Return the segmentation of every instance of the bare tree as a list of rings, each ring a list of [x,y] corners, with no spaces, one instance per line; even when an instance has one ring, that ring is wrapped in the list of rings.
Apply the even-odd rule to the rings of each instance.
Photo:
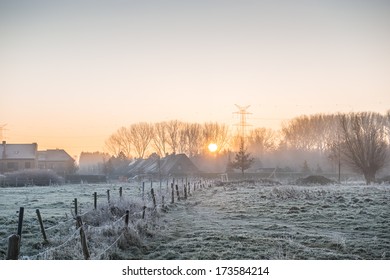
[[[171,149],[172,153],[176,153],[178,149],[180,140],[180,130],[182,126],[182,124],[180,121],[176,120],[172,120],[172,121],[167,122],[167,129],[168,137],[167,142]]]
[[[167,148],[168,142],[167,143],[168,138],[168,134],[167,123],[165,122],[159,122],[154,124],[153,144],[153,146],[156,150],[157,154],[161,157],[165,156],[167,152]]]
[[[148,147],[153,137],[153,126],[150,124],[145,122],[141,122],[139,123],[133,124],[130,126],[131,140],[138,158],[143,158]]]
[[[105,146],[108,152],[116,157],[121,153],[123,153],[127,158],[131,158],[131,147],[132,141],[131,134],[129,129],[125,127],[121,127],[114,133],[105,141]]]
[[[272,129],[262,128],[257,128],[252,130],[251,130],[249,134],[249,150],[251,150],[255,155],[256,156],[260,157],[264,156],[265,153],[273,150],[276,149],[276,134]]]
[[[218,153],[227,147],[228,144],[230,139],[229,134],[229,130],[228,126],[224,124],[220,124],[216,122],[209,122],[203,124],[203,130],[202,128],[203,136],[203,142],[202,147],[203,145],[204,150],[207,150],[208,145],[211,143],[215,143],[217,146],[217,150],[216,152]]]
[[[283,124],[282,131],[284,145],[289,148],[306,151],[317,151],[322,153],[326,153],[329,143],[333,143],[337,135],[335,132],[335,127],[339,125],[337,124],[338,118],[334,115],[314,114],[309,116],[305,115],[297,117]]]
[[[385,117],[377,113],[364,112],[360,113],[353,113],[340,115],[340,123],[342,136],[341,145],[341,153],[345,162],[357,172],[361,172],[364,176],[367,184],[374,182],[376,173],[384,167],[386,162],[388,144],[385,126]]]
[[[202,134],[201,125],[197,123],[188,123],[190,124],[186,124],[183,130],[184,142],[187,147],[187,153],[189,157],[192,157],[199,154],[201,149],[202,143]]]

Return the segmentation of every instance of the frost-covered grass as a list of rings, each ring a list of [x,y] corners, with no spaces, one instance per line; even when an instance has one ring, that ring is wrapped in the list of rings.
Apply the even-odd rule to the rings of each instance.
[[[7,237],[17,231],[18,211],[20,206],[26,207],[22,236],[21,259],[83,259],[79,234],[72,216],[74,198],[78,198],[79,210],[85,223],[84,227],[91,259],[390,259],[390,185],[367,185],[361,184],[316,186],[277,185],[273,186],[252,182],[236,182],[194,190],[191,184],[191,195],[186,199],[170,204],[171,188],[154,186],[158,207],[154,210],[148,185],[143,199],[140,184],[69,185],[49,187],[0,188],[0,255],[3,260],[7,249]],[[43,242],[35,212],[36,208],[40,209],[47,231],[49,243]],[[98,192],[98,210],[93,210],[93,192]],[[129,225],[125,229],[124,218],[126,209],[130,212]],[[119,187],[123,187],[123,198],[119,199]],[[110,205],[107,200],[107,189],[110,189]],[[143,205],[147,206],[143,220]],[[161,205],[163,194],[165,205]],[[182,197],[184,190],[180,187]]]

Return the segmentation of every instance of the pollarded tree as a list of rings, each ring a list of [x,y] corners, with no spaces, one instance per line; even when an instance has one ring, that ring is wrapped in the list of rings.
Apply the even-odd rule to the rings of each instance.
[[[231,164],[232,168],[241,170],[242,174],[244,174],[244,171],[250,168],[254,160],[254,158],[250,157],[250,153],[247,153],[245,148],[243,139],[241,139],[240,146],[238,153],[236,153],[234,161]]]
[[[387,154],[388,145],[386,137],[387,137],[385,125],[385,117],[377,113],[364,112],[360,113],[353,113],[340,115],[341,137],[341,153],[344,161],[357,172],[361,172],[364,176],[367,184],[374,182],[376,173],[385,166]]]

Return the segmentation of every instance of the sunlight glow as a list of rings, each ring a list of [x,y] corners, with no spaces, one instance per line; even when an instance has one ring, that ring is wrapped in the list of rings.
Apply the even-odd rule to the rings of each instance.
[[[210,143],[208,146],[209,151],[212,153],[216,152],[218,147],[217,144],[213,143]]]

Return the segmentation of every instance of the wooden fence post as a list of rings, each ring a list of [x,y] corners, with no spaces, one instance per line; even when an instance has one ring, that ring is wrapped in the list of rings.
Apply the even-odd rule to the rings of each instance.
[[[110,203],[110,190],[107,190],[107,195],[108,203]]]
[[[18,260],[20,248],[20,236],[18,235],[12,234],[8,239],[8,245],[7,260]]]
[[[81,216],[77,216],[77,222],[78,226],[80,229],[80,234],[81,244],[83,252],[84,258],[85,260],[89,260],[90,258],[89,250],[88,250],[86,238],[84,230],[82,226],[82,221]]]
[[[157,205],[156,206],[156,202],[154,190],[155,189],[151,188],[151,194],[152,196],[154,209],[155,209]]]
[[[74,201],[74,207],[75,215],[77,216],[78,215],[78,211],[77,198],[75,198]]]
[[[128,227],[129,219],[129,210],[126,210],[125,222],[126,228]]]
[[[142,199],[144,202],[144,194],[145,186],[145,182],[143,182],[142,185]]]
[[[122,187],[120,187],[119,190],[120,199],[122,199]]]
[[[176,185],[175,188],[176,186],[177,199],[180,200],[180,197],[178,185],[176,183]]]
[[[20,246],[22,235],[23,218],[24,216],[24,207],[20,207],[19,212],[18,226],[17,235],[18,235],[20,240],[19,239],[19,244]]]
[[[143,219],[145,219],[145,211],[147,207],[145,206],[143,206],[142,220]]]
[[[97,208],[97,192],[94,192],[94,210],[98,209]]]
[[[40,226],[44,241],[45,242],[49,241],[47,239],[47,238],[45,230],[41,216],[40,211],[39,209],[36,209],[36,212]]]
[[[187,197],[187,187],[185,183],[184,188],[184,198],[186,201]]]
[[[171,183],[171,202],[173,205],[174,201],[174,185],[175,184]]]

